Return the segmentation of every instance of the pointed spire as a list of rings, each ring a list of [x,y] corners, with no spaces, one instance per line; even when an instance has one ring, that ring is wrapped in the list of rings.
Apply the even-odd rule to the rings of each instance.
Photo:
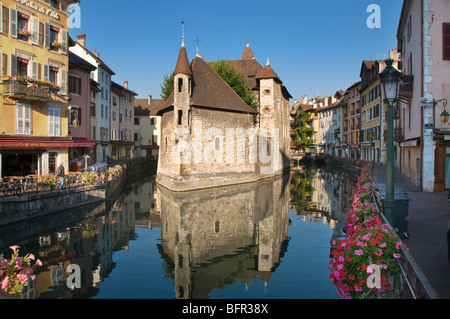
[[[192,75],[192,72],[190,66],[184,41],[184,22],[182,22],[183,27],[182,44],[180,49],[178,58],[174,74],[181,74],[179,73],[185,74]]]
[[[181,24],[182,22],[182,45],[180,46],[185,47],[185,43],[184,38],[185,38],[184,33],[184,23],[182,20]]]
[[[196,57],[202,58],[201,57],[199,53],[199,42],[201,42],[201,39],[200,41],[197,35],[197,39],[193,42],[196,42],[197,44],[197,48]]]
[[[246,47],[241,58],[241,60],[255,59],[255,58],[249,44],[249,40],[248,39]]]
[[[266,65],[270,65],[270,61],[268,56],[267,58],[267,62]]]

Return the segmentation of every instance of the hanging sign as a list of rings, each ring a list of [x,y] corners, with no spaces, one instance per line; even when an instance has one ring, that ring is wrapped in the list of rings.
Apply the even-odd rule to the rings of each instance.
[[[60,19],[60,15],[58,13],[44,7],[38,7],[34,2],[26,0],[15,0],[15,1],[39,12],[47,15],[53,18],[58,20]]]

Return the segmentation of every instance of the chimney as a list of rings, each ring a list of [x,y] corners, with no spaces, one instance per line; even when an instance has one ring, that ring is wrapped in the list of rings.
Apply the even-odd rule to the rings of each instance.
[[[127,90],[128,88],[128,81],[124,81],[124,86]]]
[[[152,95],[148,95],[148,104],[150,107],[152,99]]]
[[[81,34],[83,35],[77,35],[77,42],[81,43],[79,44],[82,45],[84,47],[86,47],[86,34]]]
[[[96,57],[99,58],[99,54],[100,55],[94,48],[94,52],[93,52]]]

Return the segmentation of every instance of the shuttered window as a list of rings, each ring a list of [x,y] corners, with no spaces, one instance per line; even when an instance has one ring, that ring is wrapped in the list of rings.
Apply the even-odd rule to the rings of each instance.
[[[450,60],[450,23],[444,23],[443,26],[443,60]]]

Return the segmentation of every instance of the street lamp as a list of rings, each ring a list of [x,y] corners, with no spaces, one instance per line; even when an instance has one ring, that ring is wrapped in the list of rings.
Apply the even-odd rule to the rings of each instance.
[[[393,224],[394,220],[394,209],[395,205],[394,192],[394,124],[393,109],[394,105],[397,101],[398,93],[398,86],[401,74],[402,73],[392,66],[394,61],[391,58],[386,61],[386,67],[378,76],[382,86],[382,92],[384,99],[384,103],[386,103],[388,107],[387,118],[387,153],[386,176],[386,191],[385,210],[384,212],[388,220]]]

